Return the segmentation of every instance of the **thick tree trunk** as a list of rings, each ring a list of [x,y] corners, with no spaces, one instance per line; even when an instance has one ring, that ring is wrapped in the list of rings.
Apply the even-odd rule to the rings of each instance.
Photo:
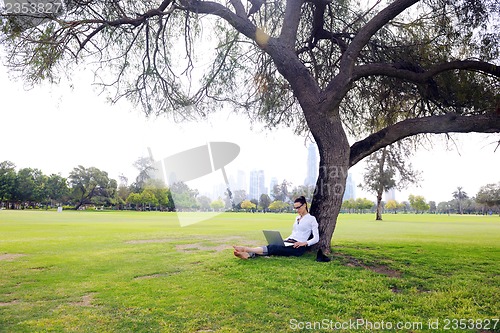
[[[340,121],[333,121],[330,119],[324,121],[318,126],[309,126],[318,146],[320,157],[319,173],[313,198],[311,208],[311,215],[315,216],[318,221],[319,226],[320,240],[314,249],[322,249],[324,253],[330,253],[331,241],[336,225],[338,215],[340,211],[347,178],[348,174],[350,150],[346,135],[341,125]],[[317,120],[316,124],[321,121]]]

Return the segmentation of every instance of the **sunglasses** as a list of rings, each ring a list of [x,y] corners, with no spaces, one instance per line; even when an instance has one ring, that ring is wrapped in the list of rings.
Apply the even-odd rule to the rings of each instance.
[[[295,207],[294,205],[294,209],[298,209],[302,207],[304,204],[300,204],[302,205]]]

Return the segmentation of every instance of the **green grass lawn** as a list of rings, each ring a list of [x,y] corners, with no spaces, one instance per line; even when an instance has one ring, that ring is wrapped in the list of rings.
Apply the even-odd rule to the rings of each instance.
[[[500,216],[384,215],[384,222],[376,222],[373,215],[341,215],[332,242],[333,261],[319,264],[312,253],[299,258],[260,258],[244,261],[233,257],[230,244],[259,245],[265,243],[261,229],[279,229],[285,237],[289,234],[293,216],[286,214],[260,214],[226,213],[201,223],[180,227],[173,213],[12,211],[0,211],[0,332],[308,332],[342,331],[347,332],[500,332]]]

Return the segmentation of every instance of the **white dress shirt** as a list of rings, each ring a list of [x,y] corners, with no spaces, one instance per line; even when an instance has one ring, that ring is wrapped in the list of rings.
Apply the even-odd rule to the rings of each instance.
[[[299,242],[307,242],[308,246],[316,244],[319,240],[319,235],[318,224],[316,218],[308,213],[301,218],[298,216],[296,217],[295,222],[293,226],[292,233],[288,238],[294,239]],[[308,240],[311,235],[312,232],[313,237],[309,240]]]

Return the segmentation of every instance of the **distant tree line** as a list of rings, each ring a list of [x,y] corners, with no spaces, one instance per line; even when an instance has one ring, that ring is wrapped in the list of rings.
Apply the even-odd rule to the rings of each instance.
[[[433,201],[426,202],[425,198],[421,196],[410,195],[408,201],[398,202],[394,200],[388,200],[384,206],[387,213],[410,212],[422,213],[445,214],[485,214],[500,213],[500,182],[496,184],[489,184],[481,187],[475,197],[470,198],[462,187],[458,187],[452,194],[453,199],[449,201],[444,201],[437,204]]]
[[[138,170],[138,175],[133,183],[129,185],[126,177],[120,175],[120,183],[110,178],[106,172],[94,167],[87,168],[80,165],[72,170],[67,178],[57,174],[45,175],[41,170],[34,168],[22,168],[17,171],[15,164],[9,161],[0,162],[0,209],[51,208],[61,206],[74,209],[99,208],[172,211],[218,211],[222,210],[245,211],[293,212],[292,205],[294,198],[304,195],[310,204],[315,190],[314,186],[300,186],[291,188],[292,184],[286,180],[272,187],[270,195],[262,193],[258,199],[248,199],[245,190],[235,190],[230,197],[227,191],[223,197],[213,200],[206,196],[199,194],[198,190],[189,188],[185,183],[177,183],[167,187],[161,182],[153,179],[149,176],[152,170],[151,161],[147,158],[140,158],[133,164]],[[390,200],[383,205],[385,212],[392,213],[405,212],[449,214],[453,213],[466,214],[486,214],[491,212],[500,213],[500,183],[484,185],[472,199],[460,186],[452,194],[453,200],[436,204],[432,201],[426,202],[425,197],[410,195],[408,201],[398,202]],[[342,207],[343,213],[357,213],[376,212],[378,204],[365,198],[344,200]]]
[[[60,207],[75,209],[99,208],[116,209],[151,210],[172,211],[177,209],[182,210],[219,210],[225,208],[222,199],[213,201],[209,198],[204,196],[198,196],[198,191],[190,189],[187,185],[181,183],[173,184],[170,188],[148,176],[149,166],[142,157],[133,165],[140,170],[135,182],[130,185],[125,177],[120,176],[120,184],[114,179],[109,178],[108,173],[95,167],[86,168],[80,165],[72,170],[67,178],[57,174],[45,175],[40,169],[22,168],[17,171],[14,163],[9,161],[0,162],[0,208],[5,209],[51,208]]]
[[[155,171],[149,158],[141,157],[132,164],[139,171],[135,180],[129,186],[127,177],[120,176],[118,181],[109,177],[108,173],[95,167],[85,167],[80,165],[72,169],[67,178],[57,174],[45,175],[40,169],[22,168],[17,171],[14,162],[6,161],[0,162],[0,209],[26,209],[63,207],[67,209],[127,209],[145,211],[151,210],[170,211],[218,211],[222,210],[291,212],[293,199],[298,196],[303,195],[310,199],[313,193],[313,188],[302,186],[289,190],[291,184],[285,180],[273,188],[271,196],[263,193],[259,199],[248,200],[246,190],[236,190],[230,197],[227,191],[223,198],[212,199],[204,195],[200,195],[198,190],[189,188],[187,184],[180,182],[167,187],[160,181],[154,179],[150,176]]]
[[[385,213],[421,213],[444,214],[485,214],[500,213],[500,182],[496,184],[489,184],[481,187],[476,196],[471,198],[464,192],[462,187],[458,187],[456,191],[452,193],[453,200],[441,202],[437,204],[433,201],[427,202],[423,196],[415,195],[410,195],[407,201],[398,202],[395,200],[389,200],[386,202],[382,202]],[[352,213],[377,212],[378,207],[377,203],[364,198],[348,199],[343,202],[342,209],[342,213]]]
[[[185,183],[176,183],[167,188],[162,182],[149,177],[155,171],[149,158],[141,157],[132,164],[138,171],[135,181],[128,185],[128,179],[122,175],[118,181],[109,177],[108,173],[95,167],[85,167],[80,165],[72,169],[67,178],[57,174],[45,175],[41,170],[32,168],[22,168],[16,171],[16,165],[10,161],[4,161],[0,163],[0,208],[7,209],[50,208],[61,207],[75,209],[85,209],[92,208],[175,211],[217,211],[230,209],[237,211],[291,211],[291,201],[295,196],[307,195],[309,199],[313,195],[309,188],[300,187],[289,191],[290,182],[285,181],[273,189],[272,193],[273,199],[267,194],[262,194],[259,200],[254,199],[248,200],[245,190],[238,190],[230,197],[227,191],[224,197],[215,200],[200,194],[198,190],[189,188]]]

